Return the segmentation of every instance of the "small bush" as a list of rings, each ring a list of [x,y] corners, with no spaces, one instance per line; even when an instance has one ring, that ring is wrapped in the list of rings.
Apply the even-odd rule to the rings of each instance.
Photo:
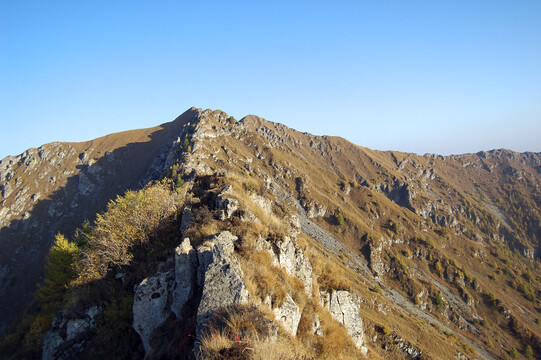
[[[183,179],[180,176],[176,181],[174,187],[175,190],[179,190],[184,184],[185,183]]]
[[[334,220],[335,224],[341,226],[345,224],[345,219],[346,221],[345,214],[340,210],[336,210],[334,213]]]
[[[78,285],[103,278],[111,267],[116,266],[128,265],[133,257],[133,247],[144,247],[152,237],[156,235],[159,229],[166,227],[170,220],[177,214],[182,202],[180,196],[173,189],[172,180],[165,180],[148,185],[143,190],[126,192],[124,196],[119,196],[108,204],[106,212],[97,215],[92,231],[88,236],[87,245],[81,248],[81,254],[76,265],[78,276],[76,281]]]
[[[436,292],[434,295],[432,300],[434,305],[440,307],[444,305],[444,301],[442,296],[440,292]]]

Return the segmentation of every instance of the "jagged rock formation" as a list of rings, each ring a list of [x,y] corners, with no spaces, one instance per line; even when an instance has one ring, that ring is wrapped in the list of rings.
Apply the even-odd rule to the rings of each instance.
[[[86,311],[83,316],[74,318],[70,317],[66,311],[59,313],[53,320],[51,329],[47,334],[45,338],[43,349],[42,359],[47,360],[74,359],[83,350],[86,342],[85,335],[94,328],[96,327],[96,318],[102,310],[99,307],[95,306]]]
[[[360,313],[360,303],[355,295],[347,291],[334,291],[330,292],[321,292],[321,304],[329,309],[333,318],[345,326],[348,332],[353,339],[354,343],[357,348],[364,348],[366,340],[364,332],[362,319]]]
[[[374,151],[356,146],[342,139],[301,133],[252,115],[237,122],[221,111],[191,109],[172,124],[132,134],[133,146],[120,134],[80,144],[52,144],[0,161],[0,227],[0,281],[2,320],[21,310],[21,303],[4,305],[13,294],[30,294],[33,286],[18,286],[38,279],[43,258],[55,231],[71,232],[85,217],[91,218],[114,195],[153,178],[166,176],[185,181],[189,195],[175,230],[176,248],[168,248],[169,260],[142,276],[129,268],[117,269],[117,283],[125,287],[137,285],[133,293],[133,326],[140,349],[135,354],[167,358],[164,348],[198,353],[214,315],[226,308],[249,306],[267,310],[265,340],[278,343],[289,336],[324,343],[334,329],[343,329],[350,338],[341,346],[357,356],[373,352],[382,357],[491,359],[510,355],[513,347],[525,353],[528,345],[537,356],[541,350],[539,318],[540,287],[539,262],[541,231],[541,155],[500,150],[445,157]],[[43,356],[66,358],[83,356],[92,343],[95,321],[88,315],[66,319],[66,311],[58,316],[46,338]],[[246,272],[250,261],[242,251],[262,252],[272,272],[258,283]],[[196,342],[164,338],[171,327]],[[274,293],[271,287],[259,293],[256,286],[266,283],[279,284],[281,293]],[[27,274],[19,274],[20,265],[33,269]]]
[[[250,300],[250,295],[244,282],[242,269],[233,254],[234,248],[233,243],[237,238],[226,232],[212,237],[198,249],[199,266],[198,271],[198,282],[202,289],[201,301],[198,308],[197,317],[196,337],[200,340],[209,320],[219,308],[240,304],[247,304]]]

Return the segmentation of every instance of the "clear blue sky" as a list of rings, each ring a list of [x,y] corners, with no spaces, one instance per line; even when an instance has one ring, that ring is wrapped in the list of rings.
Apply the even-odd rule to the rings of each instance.
[[[1,0],[0,8],[0,158],[52,141],[81,141],[118,131],[152,126],[169,121],[192,106],[224,110],[238,119],[250,113],[307,132],[342,136],[359,145],[382,150],[389,149],[420,153],[463,153],[504,147],[519,151],[541,151],[541,1],[456,0],[452,1],[294,1],[47,1]]]

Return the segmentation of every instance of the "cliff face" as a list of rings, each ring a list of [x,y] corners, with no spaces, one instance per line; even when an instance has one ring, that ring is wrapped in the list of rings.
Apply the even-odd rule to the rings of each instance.
[[[352,144],[343,139],[302,133],[251,115],[237,122],[221,111],[191,109],[173,122],[157,128],[118,134],[81,144],[50,144],[0,162],[2,209],[0,288],[4,321],[21,309],[22,303],[12,304],[3,293],[28,299],[43,268],[42,261],[56,231],[70,234],[85,218],[92,219],[114,195],[165,175],[177,182],[184,204],[175,221],[179,224],[166,236],[153,233],[149,238],[169,244],[165,248],[152,247],[153,264],[145,264],[144,252],[135,248],[132,262],[110,267],[103,282],[125,294],[128,328],[117,340],[139,356],[151,358],[232,357],[237,350],[251,358],[273,358],[270,347],[286,358],[336,356],[356,358],[368,354],[373,358],[497,358],[517,352],[539,354],[541,330],[538,322],[541,294],[539,262],[541,233],[541,154],[499,150],[447,157],[375,151]],[[112,301],[102,291],[94,302],[75,301],[56,317],[45,341],[44,358],[90,358],[99,353],[98,342],[103,340]],[[258,324],[257,330],[238,325],[241,317]],[[293,353],[288,344],[297,344],[299,350]]]

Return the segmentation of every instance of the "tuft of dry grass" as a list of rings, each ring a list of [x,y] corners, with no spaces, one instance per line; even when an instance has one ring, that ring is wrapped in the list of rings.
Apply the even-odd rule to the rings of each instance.
[[[351,282],[347,277],[344,270],[335,262],[332,262],[322,254],[312,248],[308,248],[305,254],[309,257],[313,270],[316,275],[320,290],[324,290],[328,291],[333,290],[350,290],[352,286]]]

